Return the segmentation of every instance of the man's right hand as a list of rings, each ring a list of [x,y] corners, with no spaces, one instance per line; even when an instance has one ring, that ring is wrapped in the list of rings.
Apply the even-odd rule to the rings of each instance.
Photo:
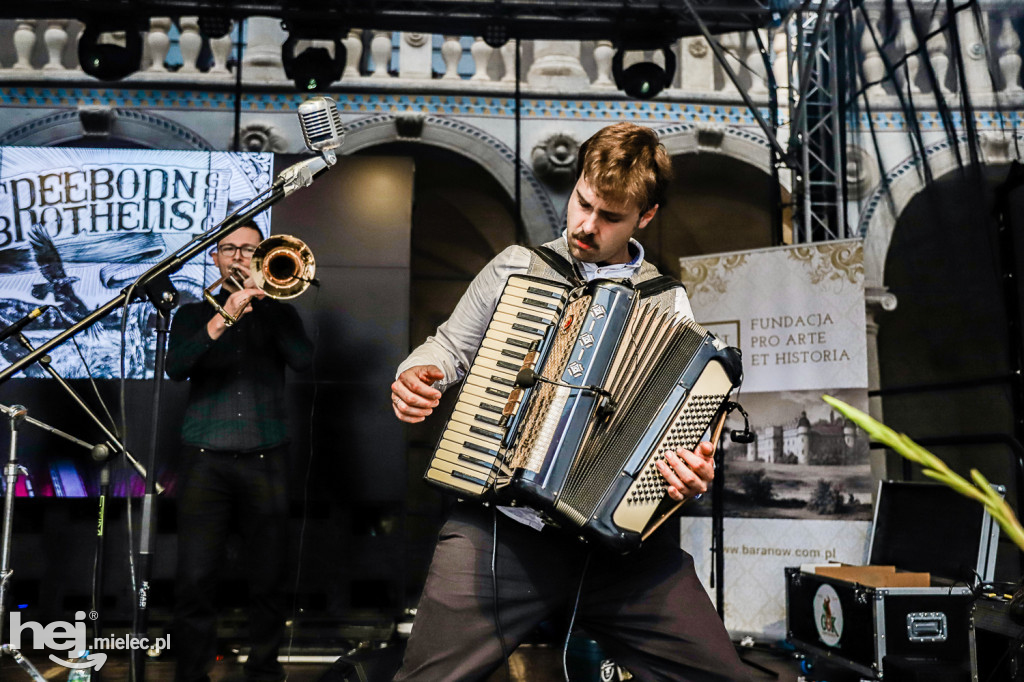
[[[247,313],[252,311],[252,299],[261,299],[267,294],[259,288],[247,288],[232,292],[223,305],[224,310],[237,320]],[[215,314],[209,321],[207,325],[207,331],[211,339],[217,340],[227,328],[226,320],[219,314]]]
[[[441,392],[435,388],[431,384],[444,378],[444,374],[441,369],[433,365],[418,365],[410,368],[401,373],[391,386],[393,409],[398,419],[408,423],[417,423],[423,421],[439,403]]]

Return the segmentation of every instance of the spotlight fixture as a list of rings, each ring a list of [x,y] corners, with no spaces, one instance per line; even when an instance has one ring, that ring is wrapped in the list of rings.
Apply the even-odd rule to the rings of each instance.
[[[339,38],[330,38],[334,48],[334,58],[325,46],[307,47],[295,56],[295,45],[300,40],[318,40],[323,39],[307,35],[298,36],[296,31],[292,31],[282,47],[282,60],[286,76],[295,82],[296,86],[302,91],[318,91],[326,88],[335,81],[340,79],[345,65],[346,51]]]
[[[79,63],[84,72],[100,80],[109,81],[120,80],[140,69],[142,54],[142,44],[141,33],[136,21],[129,19],[117,19],[109,17],[94,17],[85,20],[85,28],[79,40],[78,47]]]
[[[487,45],[493,48],[498,49],[505,45],[510,39],[510,34],[508,26],[504,23],[494,22],[487,24],[484,28],[482,37]]]
[[[664,68],[651,61],[644,61],[635,63],[623,70],[623,59],[626,48],[620,47],[614,55],[612,63],[612,71],[614,80],[618,88],[634,99],[649,99],[654,97],[671,84],[675,74],[676,66],[675,54],[670,47],[665,46],[659,48],[664,58]]]
[[[232,31],[233,25],[233,21],[230,17],[214,15],[203,15],[198,17],[198,24],[200,35],[212,39],[217,39],[222,38]]]

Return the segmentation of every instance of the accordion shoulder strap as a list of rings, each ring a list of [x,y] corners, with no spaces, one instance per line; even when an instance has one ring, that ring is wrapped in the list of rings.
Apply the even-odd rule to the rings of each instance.
[[[542,245],[529,248],[533,253],[550,267],[560,276],[575,286],[580,286],[584,282],[569,260],[550,247]],[[681,286],[685,290],[685,286],[679,281],[667,275],[660,275],[633,285],[641,297],[652,297]]]
[[[543,245],[529,248],[533,253],[566,280],[575,286],[583,284],[582,280],[571,263],[560,254],[548,247]]]
[[[679,281],[667,275],[661,275],[634,285],[641,297],[647,297],[654,296],[678,287],[682,287],[685,292],[685,286]]]

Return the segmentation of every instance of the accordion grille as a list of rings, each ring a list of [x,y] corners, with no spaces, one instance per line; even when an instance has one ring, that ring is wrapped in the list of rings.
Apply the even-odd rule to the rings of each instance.
[[[559,417],[571,391],[546,383],[540,383],[537,388],[522,421],[522,434],[511,460],[513,467],[536,472],[542,467],[547,451],[554,436]],[[562,327],[557,333],[541,374],[545,378],[558,380],[564,370],[586,317],[591,301],[591,296],[582,296],[567,306],[562,318]]]

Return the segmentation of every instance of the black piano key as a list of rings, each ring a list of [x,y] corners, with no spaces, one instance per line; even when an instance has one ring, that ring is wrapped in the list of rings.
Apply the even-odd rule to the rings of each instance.
[[[543,309],[558,312],[559,307],[558,304],[541,301],[534,299],[526,298],[522,300],[525,305],[542,308]]]
[[[535,343],[514,337],[506,337],[505,342],[509,345],[520,347],[528,350],[532,350]]]
[[[451,476],[455,478],[461,479],[481,486],[487,486],[487,482],[484,480],[474,477],[473,477],[458,470],[451,470]]]
[[[503,414],[503,408],[486,402],[480,402],[476,405],[480,408],[486,411],[499,414]]]
[[[463,446],[471,450],[496,457],[499,455],[498,451],[496,450],[489,449],[476,443],[469,441],[464,441]]]
[[[545,333],[543,329],[539,329],[518,323],[515,323],[511,325],[514,330],[522,332],[539,336],[544,336]]]
[[[503,368],[518,373],[521,368],[521,365],[515,365],[517,364],[501,361],[496,361],[496,367]]]
[[[527,286],[527,292],[531,294],[536,295],[548,297],[561,300],[562,293],[547,290],[531,286]]]
[[[498,375],[491,375],[489,378],[491,382],[511,387],[515,387],[515,381]],[[516,368],[517,373],[520,368]],[[507,394],[503,396],[508,398]]]
[[[525,360],[526,354],[524,353],[519,353],[509,350],[505,349],[501,351],[502,356],[506,357],[510,357],[521,361]]]
[[[469,430],[473,434],[500,441],[503,439],[503,434],[491,431],[475,426],[471,426]]]
[[[498,397],[506,399],[510,396],[510,392],[505,392],[498,389],[491,387],[484,389],[488,394],[497,396]]]
[[[500,427],[504,426],[504,418],[493,418],[482,415],[474,415],[474,420],[494,426]]]
[[[516,314],[516,318],[532,322],[545,325],[550,325],[550,322],[544,318],[527,313],[523,312],[519,312]]]
[[[497,465],[493,462],[489,462],[463,454],[458,455],[459,460],[465,461],[476,466],[482,467],[493,471],[497,469]]]

